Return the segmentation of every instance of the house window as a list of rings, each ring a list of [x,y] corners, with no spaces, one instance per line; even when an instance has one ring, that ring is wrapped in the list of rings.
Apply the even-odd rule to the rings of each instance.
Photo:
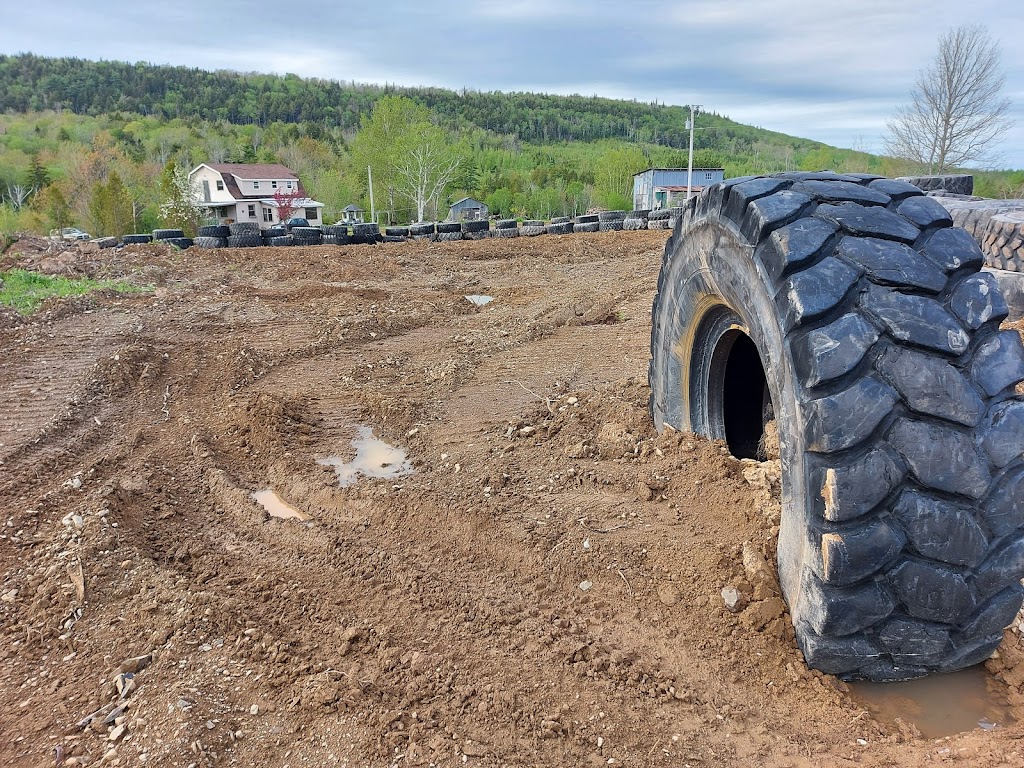
[[[713,178],[713,174],[709,172],[710,173],[705,173],[705,178],[706,180],[710,180]]]
[[[317,208],[305,208],[305,218],[308,220],[314,220],[318,219],[318,212]]]
[[[216,183],[216,188],[218,191],[222,191],[225,189],[225,185],[223,180],[217,180]]]
[[[263,218],[264,222],[271,223],[273,222],[274,214],[272,208],[265,207],[263,210]]]
[[[278,186],[277,181],[271,181],[271,188],[273,189],[277,189]]]
[[[256,218],[256,208],[255,204],[248,204],[248,214],[250,218]]]
[[[260,183],[259,181],[254,181],[253,184],[253,188],[255,189],[259,189]]]
[[[293,183],[290,181],[288,181],[287,180],[286,185],[288,189],[292,189]]]

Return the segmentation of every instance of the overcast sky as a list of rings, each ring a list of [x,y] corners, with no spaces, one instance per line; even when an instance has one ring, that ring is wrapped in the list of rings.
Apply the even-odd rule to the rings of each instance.
[[[351,2],[256,3],[249,0],[177,0],[159,3],[142,0],[48,0],[43,7],[25,3],[9,7],[0,26],[0,52],[132,61],[302,75],[361,82],[489,90],[576,93],[684,105],[692,102],[741,122],[846,147],[881,151],[886,120],[907,97],[919,70],[933,58],[939,34],[964,23],[983,23],[1001,45],[1014,126],[1001,146],[996,166],[1024,168],[1024,60],[1019,41],[1024,25],[1024,2],[1007,0],[712,0],[511,0]]]

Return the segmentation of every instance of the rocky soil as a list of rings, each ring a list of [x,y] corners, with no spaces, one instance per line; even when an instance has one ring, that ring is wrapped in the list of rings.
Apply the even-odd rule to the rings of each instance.
[[[778,512],[778,465],[733,460],[724,446],[683,434],[655,434],[646,411],[649,314],[665,232],[616,233],[433,244],[170,252],[159,245],[63,256],[16,244],[0,266],[131,279],[154,290],[50,302],[30,320],[0,314],[0,764],[17,766],[753,766],[1023,765],[1024,646],[1015,627],[988,668],[988,690],[1009,709],[1001,728],[923,739],[911,717],[894,720],[871,713],[840,680],[808,670],[798,652],[772,567]],[[414,472],[339,486],[328,456],[351,460],[361,426],[408,454]],[[251,495],[270,488],[309,520],[271,518]],[[479,308],[466,295],[494,297]]]

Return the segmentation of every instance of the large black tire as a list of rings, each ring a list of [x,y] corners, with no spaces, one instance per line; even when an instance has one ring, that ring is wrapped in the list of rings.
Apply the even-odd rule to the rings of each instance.
[[[177,237],[173,238],[165,238],[161,241],[178,249],[184,250],[192,247],[194,241],[190,238],[184,237]]]
[[[462,229],[461,222],[438,222],[436,225],[436,229],[437,233],[461,233]]]
[[[209,225],[207,226],[202,226],[198,228],[198,237],[204,237],[227,238],[231,233],[228,226],[217,225]]]
[[[574,221],[575,224],[582,224],[599,223],[599,216],[596,214],[586,214],[577,216]]]
[[[221,237],[203,236],[199,236],[194,239],[194,245],[200,248],[208,249],[209,248],[222,248],[227,246],[227,238]]]
[[[554,217],[550,220],[549,224],[554,225],[564,224],[573,222],[571,218],[566,216],[560,216],[558,217]]]
[[[652,416],[658,429],[668,426],[726,440],[734,454],[753,458],[769,416],[778,426],[783,484],[778,560],[780,582],[808,665],[846,678],[903,679],[977,664],[992,654],[1022,604],[1024,567],[1024,403],[1013,391],[1024,375],[1024,348],[1017,332],[998,329],[1007,309],[992,274],[979,271],[983,255],[970,235],[952,225],[944,208],[909,184],[876,177],[794,173],[762,178],[745,177],[713,185],[694,200],[666,245],[653,308],[650,374]]]
[[[589,222],[580,222],[577,218],[577,222],[573,226],[573,233],[590,232],[598,232],[601,224],[597,221]]]
[[[420,222],[409,225],[409,234],[416,237],[431,235],[435,233],[435,226],[434,222]]]
[[[260,235],[267,244],[272,239],[285,236],[289,234],[287,230],[284,227],[276,226],[261,231]]]
[[[155,229],[152,233],[153,240],[164,240],[184,237],[183,231],[179,229]]]
[[[621,210],[611,210],[607,211],[602,211],[598,213],[598,218],[599,222],[603,222],[620,221],[626,218],[626,212]]]
[[[605,232],[610,231],[620,231],[624,229],[624,220],[620,219],[618,220],[608,220],[599,222],[599,231]]]
[[[647,229],[652,230],[664,230],[670,228],[670,220],[668,216],[660,218],[650,218],[647,222]]]
[[[147,244],[153,241],[152,235],[148,234],[127,234],[122,237],[122,242],[125,244]]]
[[[668,219],[671,214],[668,209],[650,210],[646,218],[650,221],[657,220]]]
[[[263,241],[259,234],[240,234],[230,236],[226,239],[228,247],[236,248],[243,247],[259,247],[263,245]]]
[[[544,225],[528,225],[525,223],[519,228],[520,234],[524,237],[533,237],[545,234],[546,230]]]
[[[441,232],[437,234],[438,241],[447,242],[463,240],[463,235],[461,231],[447,232]]]
[[[517,229],[518,223],[516,219],[506,219],[502,220],[495,221],[495,230],[513,229]]]
[[[489,228],[489,221],[485,219],[483,220],[479,220],[465,221],[461,223],[461,229],[464,234],[467,233],[486,232]]]
[[[285,247],[294,245],[292,235],[285,235],[273,237],[265,241],[267,246],[274,247]]]
[[[636,209],[629,211],[625,218],[628,219],[647,219],[652,210],[649,209]]]
[[[623,229],[633,231],[645,229],[647,228],[647,220],[643,218],[626,218],[623,222]]]
[[[338,237],[336,236],[343,236],[347,237],[349,233],[348,225],[322,225],[320,229],[323,235]]]
[[[381,236],[378,223],[358,223],[353,225],[352,230],[351,242],[357,244],[373,244],[379,241]]]
[[[229,225],[230,236],[253,235],[259,235],[260,229],[259,224],[255,222],[237,222]]]
[[[400,237],[404,239],[410,235],[409,227],[405,226],[390,226],[385,228],[385,237]]]
[[[546,234],[557,235],[572,234],[574,226],[571,222],[562,222],[560,223],[552,223],[547,225],[545,229]]]
[[[504,227],[502,228],[498,228],[494,230],[494,236],[500,238],[516,238],[520,236],[520,231],[518,227]]]

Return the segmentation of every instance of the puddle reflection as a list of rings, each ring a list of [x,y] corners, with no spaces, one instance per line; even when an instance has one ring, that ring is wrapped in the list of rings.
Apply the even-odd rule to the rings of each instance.
[[[374,437],[372,429],[368,427],[359,427],[359,437],[352,440],[352,445],[357,451],[356,455],[349,463],[337,456],[316,460],[319,465],[334,467],[340,487],[347,487],[357,482],[360,477],[390,479],[412,474],[414,470],[405,450],[393,447]]]

